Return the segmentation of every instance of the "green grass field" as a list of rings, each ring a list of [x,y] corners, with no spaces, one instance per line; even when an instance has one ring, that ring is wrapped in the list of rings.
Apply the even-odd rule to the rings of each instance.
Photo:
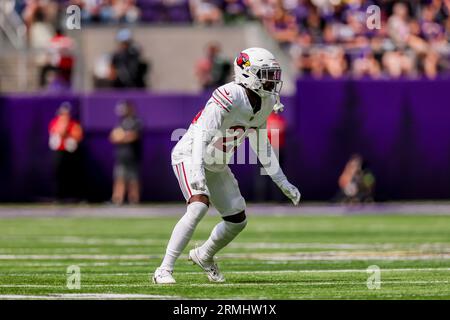
[[[0,219],[0,299],[17,298],[67,298],[125,298],[250,299],[450,299],[450,216],[403,216],[371,215],[367,216],[250,216],[247,229],[228,247],[218,255],[218,262],[227,279],[225,284],[209,283],[205,274],[186,260],[187,250],[177,263],[175,273],[177,284],[164,286],[152,284],[149,279],[151,274],[160,262],[171,231],[178,218],[173,217],[125,218],[14,218]],[[201,222],[188,249],[207,238],[218,217],[209,216]],[[66,271],[69,265],[78,265],[81,271],[81,289],[72,291],[66,287],[67,276]],[[381,287],[377,290],[368,290],[367,283],[368,275],[366,268],[375,264],[381,268]]]

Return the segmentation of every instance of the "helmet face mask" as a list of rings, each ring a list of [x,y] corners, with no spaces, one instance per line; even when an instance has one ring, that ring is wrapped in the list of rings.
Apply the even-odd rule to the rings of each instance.
[[[256,93],[261,97],[266,97],[270,95],[279,95],[283,83],[281,80],[281,68],[273,55],[265,49],[261,48],[250,48],[241,52],[234,62],[235,82],[240,84]]]
[[[259,70],[257,75],[261,82],[261,90],[269,94],[279,94],[282,88],[283,83],[281,80],[281,68],[277,68],[271,67],[273,68],[263,68]]]

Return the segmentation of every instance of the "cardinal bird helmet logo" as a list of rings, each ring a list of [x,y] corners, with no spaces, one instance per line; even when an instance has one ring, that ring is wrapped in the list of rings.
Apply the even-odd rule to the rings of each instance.
[[[249,67],[250,65],[249,57],[247,53],[245,53],[241,52],[238,57],[236,62],[238,66],[239,66],[243,69],[245,67]]]

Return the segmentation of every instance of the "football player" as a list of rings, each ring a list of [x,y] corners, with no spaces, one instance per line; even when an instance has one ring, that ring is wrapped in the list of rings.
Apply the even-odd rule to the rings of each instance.
[[[236,180],[228,165],[234,151],[248,135],[251,148],[255,151],[266,172],[287,197],[297,206],[300,199],[300,193],[296,187],[289,182],[281,169],[265,132],[267,118],[273,111],[277,112],[282,111],[284,107],[280,102],[279,94],[282,86],[280,65],[270,52],[262,48],[250,48],[241,52],[234,62],[235,80],[216,89],[202,111],[196,115],[188,130],[172,150],[172,161],[173,169],[187,203],[187,211],[174,227],[162,264],[153,274],[153,282],[159,284],[171,284],[176,282],[173,276],[174,264],[190,240],[196,227],[208,210],[210,203],[218,210],[223,220],[214,227],[209,237],[203,245],[190,250],[188,259],[201,268],[212,282],[225,282],[224,278],[213,258],[216,253],[232,241],[246,227],[245,201],[241,194]]]

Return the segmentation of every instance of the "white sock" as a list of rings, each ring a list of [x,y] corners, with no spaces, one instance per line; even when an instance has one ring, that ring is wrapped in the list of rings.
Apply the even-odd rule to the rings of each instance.
[[[190,240],[197,225],[204,216],[208,210],[208,206],[201,202],[193,202],[187,206],[187,211],[174,227],[171,237],[168,243],[166,251],[161,267],[171,270],[173,270],[175,262],[187,245]]]
[[[245,227],[247,223],[247,219],[239,223],[234,223],[226,221],[222,221],[214,227],[209,238],[202,246],[198,248],[200,256],[202,260],[211,260],[216,253],[223,248],[235,238]]]

